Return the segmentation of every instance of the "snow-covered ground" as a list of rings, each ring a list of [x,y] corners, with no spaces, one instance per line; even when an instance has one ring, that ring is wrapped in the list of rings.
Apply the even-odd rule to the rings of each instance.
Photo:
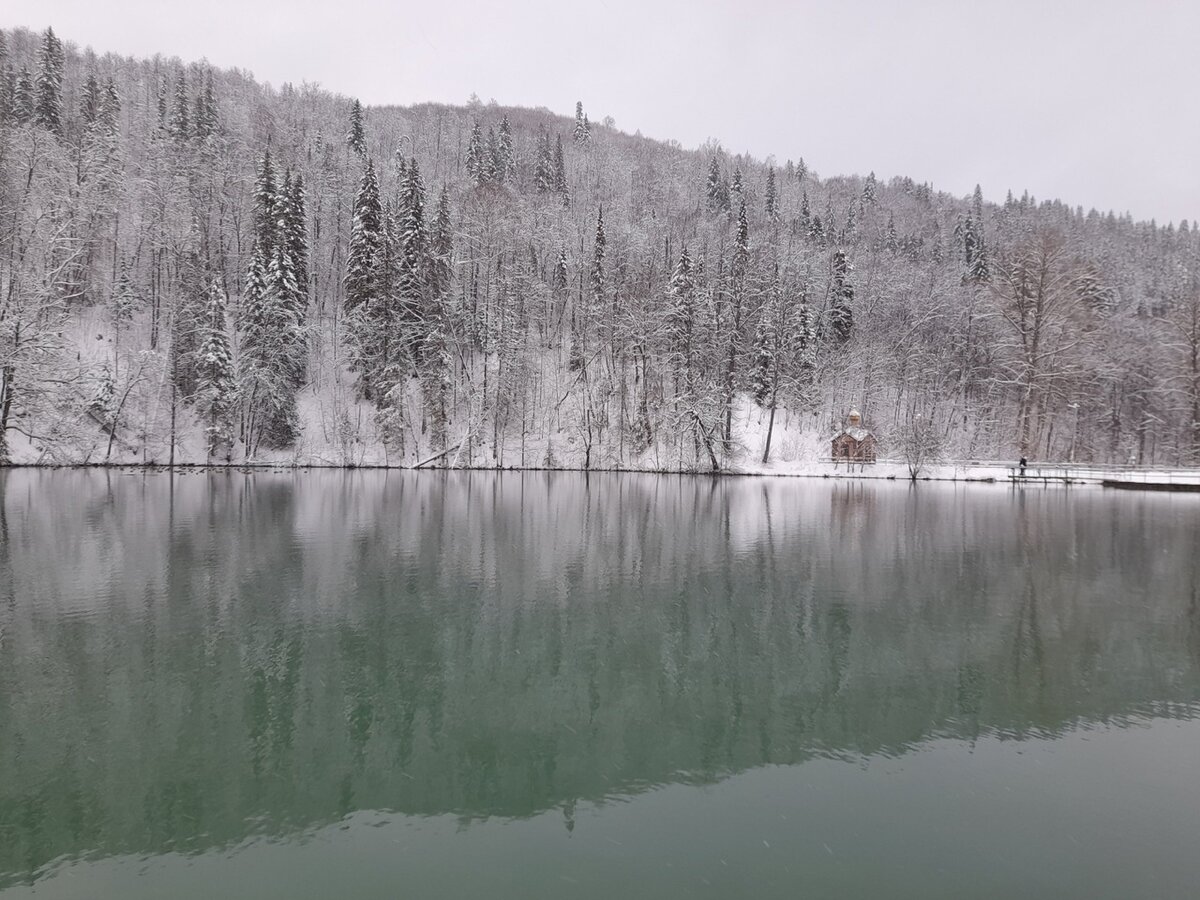
[[[264,451],[249,460],[239,444],[228,461],[206,459],[202,427],[186,404],[177,404],[174,428],[174,463],[181,465],[259,465],[275,467],[415,467],[419,465],[456,468],[679,472],[710,472],[712,467],[705,452],[697,459],[693,439],[670,434],[666,412],[656,414],[655,440],[640,452],[613,426],[591,435],[582,430],[584,395],[577,376],[568,370],[563,348],[544,348],[525,357],[536,385],[529,409],[509,410],[507,429],[496,428],[491,407],[471,391],[451,415],[447,430],[449,450],[442,455],[423,425],[419,391],[415,384],[407,400],[403,445],[387,447],[381,439],[372,405],[355,397],[352,374],[335,363],[337,355],[328,335],[312,354],[313,383],[297,395],[302,436],[290,450]],[[9,430],[10,462],[19,465],[166,465],[172,458],[169,395],[164,353],[139,356],[143,368],[133,379],[111,449],[107,430],[88,411],[89,396],[116,358],[113,332],[99,309],[81,310],[65,338],[74,346],[81,387],[56,409],[42,410],[37,428]],[[736,398],[732,418],[733,447],[719,462],[724,474],[905,480],[913,476],[910,466],[884,438],[878,463],[867,465],[834,464],[829,457],[834,433],[820,417],[780,407],[775,416],[768,463],[762,462],[770,415],[743,393]],[[1200,487],[1200,469],[1160,469],[1031,463],[1021,476],[1016,461],[954,461],[944,458],[918,467],[917,477],[926,480],[1006,482],[1015,477],[1043,484],[1120,482],[1149,486]],[[114,376],[119,396],[130,383],[132,361],[125,355]],[[144,319],[131,325],[127,337],[147,346]],[[487,383],[478,367],[472,374],[474,384]]]

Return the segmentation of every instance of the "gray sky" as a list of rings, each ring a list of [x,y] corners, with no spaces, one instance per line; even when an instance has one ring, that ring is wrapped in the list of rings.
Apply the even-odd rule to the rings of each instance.
[[[97,50],[148,56],[156,52],[252,70],[261,81],[312,81],[370,103],[465,102],[471,93],[506,104],[544,106],[569,115],[580,98],[594,120],[612,114],[618,127],[694,147],[712,136],[729,150],[804,159],[822,175],[874,171],[882,178],[905,174],[962,195],[980,181],[988,199],[1002,200],[1007,188],[1163,221],[1200,218],[1200,103],[1200,3],[1195,0],[970,0],[798,2],[659,2],[655,0],[550,0],[469,3],[458,0],[238,0],[104,0],[3,0],[0,23],[39,29],[50,23],[63,38]]]

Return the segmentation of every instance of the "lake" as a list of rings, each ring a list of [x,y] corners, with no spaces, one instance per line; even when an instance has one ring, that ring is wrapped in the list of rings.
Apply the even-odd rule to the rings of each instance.
[[[611,474],[357,471],[187,473],[13,470],[0,473],[0,898],[421,898],[1194,897],[1200,894],[1200,497],[1084,488]]]

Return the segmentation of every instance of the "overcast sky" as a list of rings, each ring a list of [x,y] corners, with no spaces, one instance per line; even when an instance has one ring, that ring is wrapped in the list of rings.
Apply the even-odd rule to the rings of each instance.
[[[466,102],[471,93],[506,104],[544,106],[569,115],[580,98],[593,119],[614,116],[618,127],[693,147],[712,137],[734,152],[805,160],[822,175],[874,171],[882,178],[905,174],[962,195],[980,182],[988,199],[1002,200],[1007,189],[1162,221],[1200,218],[1200,0],[997,0],[790,2],[659,2],[655,0],[518,0],[470,3],[459,0],[237,0],[2,0],[0,23],[40,29],[51,23],[63,39],[96,49],[140,56],[157,53],[245,68],[271,83],[311,81],[369,103]]]

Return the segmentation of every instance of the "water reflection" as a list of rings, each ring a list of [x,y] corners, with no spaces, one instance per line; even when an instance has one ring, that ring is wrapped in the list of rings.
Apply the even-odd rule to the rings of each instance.
[[[934,738],[1051,735],[1096,723],[1194,715],[1200,692],[1200,498],[1059,490],[1011,492],[1007,488],[615,475],[334,472],[256,475],[11,471],[0,476],[0,886],[26,880],[59,857],[187,852],[236,843],[251,834],[285,835],[372,808],[421,815],[524,817],[555,808],[573,829],[576,804],[635,793],[657,784],[711,782],[743,770],[823,756],[898,755]]]

